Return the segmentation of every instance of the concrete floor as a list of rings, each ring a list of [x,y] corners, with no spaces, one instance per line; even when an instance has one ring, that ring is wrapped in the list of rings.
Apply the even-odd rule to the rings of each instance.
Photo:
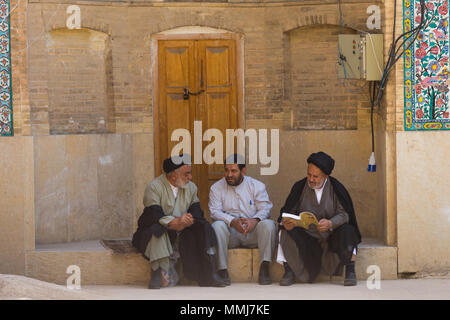
[[[277,284],[262,286],[252,283],[233,283],[230,287],[220,288],[208,288],[192,286],[179,286],[154,290],[150,290],[141,286],[83,286],[81,291],[102,296],[106,299],[161,300],[261,300],[283,300],[350,299],[354,300],[401,299],[417,299],[421,300],[432,299],[439,299],[450,300],[450,279],[410,279],[406,280],[381,280],[381,288],[369,290],[365,281],[359,281],[357,287],[345,287],[339,282],[324,282],[313,284],[297,284],[287,287],[282,287]]]

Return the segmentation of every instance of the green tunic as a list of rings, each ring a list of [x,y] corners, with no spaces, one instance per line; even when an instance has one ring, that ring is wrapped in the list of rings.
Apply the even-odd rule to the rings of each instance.
[[[175,199],[172,188],[164,173],[148,184],[145,190],[143,202],[144,206],[148,207],[153,205],[157,205],[161,206],[165,216],[159,220],[160,224],[166,227],[174,219],[187,212],[191,205],[199,201],[197,194],[197,186],[193,183],[189,181],[185,188],[178,188],[177,196]],[[165,233],[159,238],[153,236],[149,242],[144,255],[151,261],[153,271],[160,267],[168,271],[169,262],[168,258],[174,252],[167,233]]]

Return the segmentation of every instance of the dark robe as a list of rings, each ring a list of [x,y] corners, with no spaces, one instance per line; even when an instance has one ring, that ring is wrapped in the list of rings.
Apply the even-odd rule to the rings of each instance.
[[[215,233],[210,224],[204,217],[199,201],[190,206],[187,212],[193,216],[194,220],[193,225],[181,231],[179,235],[179,250],[182,263],[184,277],[197,282],[201,285],[207,286],[211,282],[212,272],[211,259],[207,253],[208,249],[217,245],[217,239]],[[177,236],[177,232],[166,228],[159,223],[159,219],[163,217],[164,213],[161,206],[155,205],[145,208],[138,221],[138,227],[132,238],[132,243],[145,258],[148,259],[145,255],[146,248],[153,235],[157,237],[161,237],[163,233],[167,232],[173,244]]]
[[[337,254],[341,262],[338,266],[334,273],[341,274],[343,269],[343,265],[349,262],[351,258],[352,251],[361,241],[361,235],[357,223],[352,200],[348,192],[342,184],[335,178],[329,176],[328,179],[339,202],[349,216],[349,221],[332,231],[327,240],[328,250]],[[319,273],[321,268],[323,250],[320,241],[313,237],[303,228],[296,227],[294,229],[287,231],[289,235],[294,241],[299,252],[299,255],[304,262],[305,267],[309,274],[309,282],[313,282]],[[281,208],[278,222],[281,222],[283,212],[295,214],[299,214],[296,210],[308,179],[304,178],[294,184],[288,197],[283,207]],[[281,225],[279,229],[285,229]]]

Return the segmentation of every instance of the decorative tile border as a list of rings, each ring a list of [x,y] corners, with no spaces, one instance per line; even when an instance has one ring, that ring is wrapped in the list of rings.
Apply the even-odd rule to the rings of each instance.
[[[450,130],[450,114],[448,78],[449,70],[449,17],[448,0],[426,0],[426,12],[427,18],[432,20],[428,27],[420,32],[414,44],[404,53],[404,68],[405,124],[405,130]],[[403,0],[403,20],[404,32],[408,31],[420,24],[420,0]],[[409,42],[404,45],[405,50],[408,46]]]
[[[9,0],[0,0],[0,134],[3,136],[9,136],[13,135],[13,123],[12,102],[11,79],[11,65],[10,42],[10,20],[9,16],[10,8]]]

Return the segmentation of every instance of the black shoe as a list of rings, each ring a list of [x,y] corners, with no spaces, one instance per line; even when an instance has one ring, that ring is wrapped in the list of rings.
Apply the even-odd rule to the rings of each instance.
[[[357,282],[355,270],[355,263],[353,260],[350,264],[346,265],[345,270],[345,275],[344,286],[356,286],[357,284]]]
[[[228,286],[232,283],[231,282],[227,269],[221,269],[223,270],[219,270],[217,273],[223,282]]]
[[[281,280],[280,281],[280,286],[289,286],[295,283],[295,277],[294,273],[291,269],[287,263],[284,263],[285,272]]]
[[[199,283],[200,286],[223,287],[227,286],[225,282],[222,279],[217,273],[216,270],[216,259],[215,255],[209,255],[209,259],[211,271],[211,278],[208,282],[207,284],[203,283]]]
[[[150,289],[160,289],[161,287],[161,268],[156,269],[158,270],[152,270],[151,273],[151,278],[148,287]]]
[[[260,266],[258,281],[260,285],[268,285],[272,283],[272,281],[270,277],[269,266],[269,262],[267,261],[263,261]]]
[[[227,285],[223,279],[216,273],[218,272],[213,272],[210,286],[217,287],[223,287],[227,286]]]

